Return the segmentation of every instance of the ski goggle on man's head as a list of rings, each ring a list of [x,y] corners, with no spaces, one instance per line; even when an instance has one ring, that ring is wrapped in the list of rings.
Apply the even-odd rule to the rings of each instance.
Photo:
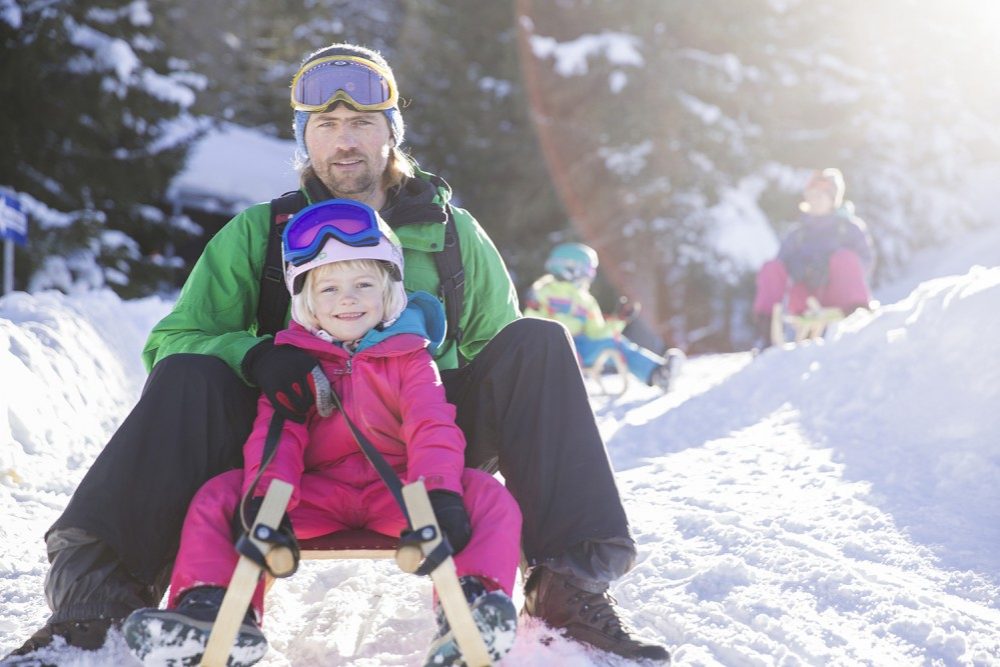
[[[383,237],[374,210],[353,200],[335,199],[311,205],[303,209],[288,222],[283,234],[283,247],[284,261],[298,267],[314,259],[329,238],[333,238],[346,245],[357,248],[377,246]]]
[[[382,111],[397,107],[398,95],[392,75],[369,60],[357,56],[335,55],[317,59],[307,63],[297,72],[291,83],[291,105],[296,111],[315,112],[323,111],[336,102],[342,101],[360,111]]]

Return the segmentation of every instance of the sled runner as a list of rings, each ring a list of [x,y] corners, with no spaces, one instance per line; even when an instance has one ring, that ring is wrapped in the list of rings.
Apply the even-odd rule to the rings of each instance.
[[[416,544],[402,544],[393,538],[365,530],[340,532],[300,542],[300,554],[303,559],[377,559],[395,557],[397,563],[404,572],[415,573],[424,558],[441,542],[440,531],[423,482],[419,480],[403,486],[403,496],[416,532],[425,535],[433,530],[433,538]],[[213,628],[201,662],[202,667],[225,667],[240,625],[261,574],[261,567],[248,557],[241,556]],[[474,621],[459,582],[453,560],[450,555],[429,574],[467,666],[480,667],[492,664],[487,649]],[[255,537],[259,526],[278,526],[292,492],[292,486],[279,480],[272,480],[259,514],[250,532],[250,540],[265,554],[269,565],[276,571],[286,571],[293,566],[291,553],[280,547],[271,548]]]
[[[627,392],[629,380],[629,370],[623,354],[618,350],[608,347],[600,352],[594,363],[584,369],[585,374],[597,385],[602,395],[610,395],[621,396]],[[611,391],[605,383],[606,375],[618,378],[611,385]],[[615,370],[610,373],[605,373],[610,365]]]

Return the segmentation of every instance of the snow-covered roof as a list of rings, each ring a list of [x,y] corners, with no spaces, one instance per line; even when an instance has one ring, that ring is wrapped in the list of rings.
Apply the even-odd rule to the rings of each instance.
[[[186,167],[175,178],[168,191],[168,199],[183,206],[213,212],[232,214],[254,203],[266,201],[298,186],[298,177],[293,167],[295,145],[293,141],[276,139],[256,130],[229,123],[225,123],[210,131],[197,141],[189,153]]]

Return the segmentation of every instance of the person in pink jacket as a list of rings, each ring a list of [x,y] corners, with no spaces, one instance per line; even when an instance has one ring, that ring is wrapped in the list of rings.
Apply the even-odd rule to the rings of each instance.
[[[870,307],[872,299],[869,283],[875,259],[874,245],[865,222],[855,215],[853,204],[845,199],[845,180],[839,169],[827,168],[813,173],[804,190],[799,223],[782,239],[777,257],[764,263],[757,275],[753,308],[756,345],[762,348],[769,345],[772,313],[775,305],[781,303],[789,314],[800,315],[807,311],[810,299],[815,299],[820,306],[840,309],[845,316],[858,309]]]
[[[393,233],[373,209],[355,200],[333,199],[304,208],[288,224],[283,236],[286,282],[292,295],[292,323],[276,336],[276,344],[299,347],[314,356],[351,420],[366,435],[404,483],[422,478],[443,534],[451,545],[461,584],[494,659],[499,659],[513,644],[517,616],[510,597],[520,553],[521,517],[516,503],[502,484],[485,472],[464,467],[465,440],[428,349],[445,338],[445,317],[440,301],[426,292],[405,293],[402,282],[403,256]],[[313,406],[303,422],[284,421],[274,457],[260,470],[274,406],[262,395],[253,429],[244,447],[244,469],[224,473],[208,481],[194,497],[185,520],[166,609],[139,609],[127,619],[122,630],[131,649],[141,659],[173,658],[198,663],[238,558],[232,539],[242,498],[245,527],[251,525],[271,480],[281,479],[294,487],[282,529],[289,543],[343,530],[364,528],[395,537],[408,525],[393,495],[364,454],[339,410],[323,418]],[[230,665],[250,665],[262,658],[268,646],[259,626],[264,606],[264,583],[259,584],[243,622]],[[428,655],[428,664],[450,664],[459,657],[446,620],[438,608],[438,633]]]

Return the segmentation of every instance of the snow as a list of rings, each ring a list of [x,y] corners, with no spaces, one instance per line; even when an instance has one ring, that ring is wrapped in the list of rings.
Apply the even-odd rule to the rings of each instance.
[[[614,65],[640,67],[645,63],[639,49],[640,40],[636,36],[612,31],[606,31],[598,34],[586,34],[565,42],[559,42],[554,38],[535,34],[530,37],[530,43],[534,54],[540,59],[555,58],[555,71],[564,77],[579,76],[586,74],[588,70],[588,58],[602,56]]]
[[[295,142],[269,137],[255,130],[223,122],[216,130],[209,132],[197,142],[191,150],[185,168],[172,182],[167,197],[186,203],[197,201],[201,210],[216,210],[233,214],[252,204],[269,199],[275,194],[298,188],[298,176],[293,165]]]
[[[733,263],[735,269],[734,274],[756,271],[763,263],[775,257],[779,248],[779,242],[771,225],[757,204],[758,199],[767,185],[763,178],[752,176],[742,179],[735,188],[722,188],[719,202],[710,208],[708,217],[713,223],[705,242]]]
[[[90,53],[78,53],[67,65],[71,72],[86,74],[93,72],[113,72],[115,77],[105,77],[102,82],[102,88],[124,98],[130,87],[141,81],[141,88],[158,99],[176,104],[185,109],[193,104],[196,94],[186,85],[145,68],[129,43],[122,39],[112,37],[89,26],[79,24],[70,17],[65,17],[64,22],[72,44]],[[136,25],[142,25],[149,14],[144,2],[131,4],[131,21]]]
[[[677,665],[1000,665],[1000,426],[1000,339],[995,334],[1000,308],[1000,228],[982,230],[919,259],[908,274],[880,292],[881,309],[853,315],[822,341],[793,348],[690,358],[672,394],[633,384],[622,397],[592,397],[641,553],[635,568],[611,589],[640,631],[667,641]],[[47,567],[42,537],[87,468],[136,398],[145,376],[138,357],[146,331],[171,305],[160,298],[123,302],[107,291],[69,296],[14,293],[0,299],[0,439],[0,577],[0,654],[18,646],[48,615],[41,587]],[[269,594],[265,629],[272,647],[261,666],[418,665],[432,635],[429,582],[400,573],[391,561],[307,561],[296,576],[276,583]],[[502,664],[535,667],[627,664],[569,641],[524,618],[514,648]],[[95,654],[64,648],[58,664],[79,667],[135,664],[117,633]]]

